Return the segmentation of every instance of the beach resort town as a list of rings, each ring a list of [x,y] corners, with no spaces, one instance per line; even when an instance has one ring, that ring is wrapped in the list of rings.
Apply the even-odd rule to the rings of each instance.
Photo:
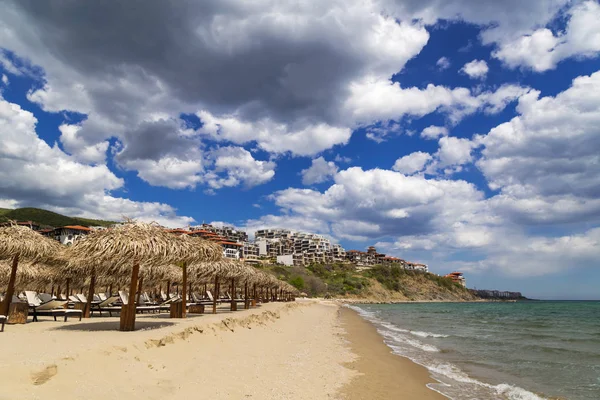
[[[354,250],[346,250],[339,244],[332,243],[326,236],[312,233],[298,232],[287,229],[262,229],[254,232],[254,240],[250,240],[248,233],[244,231],[231,226],[208,224],[204,223],[200,225],[168,230],[172,233],[199,237],[219,244],[223,250],[223,257],[240,261],[250,264],[278,264],[286,266],[305,266],[316,264],[349,263],[355,265],[358,271],[364,270],[376,265],[396,265],[408,271],[428,272],[428,266],[424,264],[413,262],[379,253],[374,246],[370,246],[366,251]],[[66,245],[71,245],[79,238],[86,235],[95,230],[106,229],[105,227],[89,227],[74,225],[42,229],[36,224],[31,221],[21,221],[19,225],[27,226]],[[462,273],[456,272],[447,276],[465,287],[465,281]]]

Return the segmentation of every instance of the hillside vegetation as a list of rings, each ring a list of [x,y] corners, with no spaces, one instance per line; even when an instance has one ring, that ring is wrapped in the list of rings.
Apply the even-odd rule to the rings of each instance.
[[[21,208],[12,210],[8,209],[0,209],[0,222],[6,222],[10,220],[19,221],[32,221],[44,227],[57,227],[69,225],[96,226],[108,226],[115,223],[110,221],[97,220],[66,216],[46,210],[35,208]]]
[[[288,282],[311,297],[332,297],[377,302],[428,300],[451,301],[461,301],[478,300],[468,290],[447,278],[428,273],[407,271],[397,266],[388,266],[378,265],[367,271],[357,272],[354,266],[346,264],[327,265],[317,264],[306,267],[287,267],[275,265],[268,265],[261,267],[279,278]]]

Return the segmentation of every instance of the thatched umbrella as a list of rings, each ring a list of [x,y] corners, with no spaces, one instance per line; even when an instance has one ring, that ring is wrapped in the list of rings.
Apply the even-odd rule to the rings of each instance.
[[[20,291],[26,288],[26,286],[36,283],[40,275],[44,273],[44,268],[39,264],[28,262],[20,262],[16,274],[14,285],[15,291]],[[0,260],[0,287],[6,287],[10,280],[12,267],[12,263],[7,260]]]
[[[215,262],[222,259],[222,247],[218,244],[198,237],[194,237],[186,235],[177,236],[181,241],[194,248],[203,249],[204,256],[200,259],[205,262]],[[188,267],[188,263],[182,261],[181,265],[182,277],[182,300],[180,317],[185,318],[187,313]]]
[[[213,299],[213,314],[216,313],[216,309],[218,297],[220,290],[220,286],[221,282],[233,279],[233,284],[236,278],[240,277],[243,273],[243,264],[238,261],[225,258],[215,262],[202,263],[190,265],[190,269],[195,276],[199,279],[209,280],[214,280],[215,291]]]
[[[172,235],[156,224],[150,224],[130,221],[109,229],[96,231],[77,241],[69,250],[70,265],[92,271],[105,276],[117,276],[130,275],[130,300],[121,312],[120,331],[131,331],[135,329],[135,318],[136,314],[134,296],[137,289],[140,270],[144,272],[153,267],[157,267],[162,265],[199,262],[203,260],[216,258],[213,247],[201,246],[198,241],[184,240],[180,237]]]
[[[11,270],[4,299],[0,305],[0,315],[7,315],[8,313],[14,290],[19,261],[30,261],[34,263],[38,261],[43,261],[54,254],[60,247],[60,243],[42,236],[28,227],[11,224],[10,226],[0,227],[0,259],[5,260],[12,260]]]

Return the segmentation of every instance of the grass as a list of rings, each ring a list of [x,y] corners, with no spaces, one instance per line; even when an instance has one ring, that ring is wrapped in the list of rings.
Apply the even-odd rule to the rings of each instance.
[[[115,222],[89,219],[84,218],[70,217],[42,209],[34,208],[22,208],[12,210],[8,209],[0,209],[0,222],[5,222],[10,220],[21,221],[32,221],[44,227],[57,227],[69,225],[96,226],[110,226]]]
[[[369,270],[362,272],[357,272],[354,265],[341,264],[315,264],[305,267],[287,267],[279,265],[264,265],[260,267],[280,279],[286,281],[301,291],[313,297],[343,297],[349,295],[364,295],[371,284],[372,280],[376,280],[389,291],[401,292],[408,298],[414,298],[425,285],[437,287],[436,291],[443,292],[452,292],[460,295],[468,290],[449,279],[432,274],[405,270],[398,266],[390,266],[378,265]]]

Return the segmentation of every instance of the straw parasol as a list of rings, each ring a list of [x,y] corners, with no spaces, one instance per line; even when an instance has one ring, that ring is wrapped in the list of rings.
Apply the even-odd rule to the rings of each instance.
[[[29,261],[34,263],[38,261],[43,261],[51,256],[60,248],[60,244],[57,242],[42,236],[28,227],[21,226],[11,223],[11,225],[4,227],[0,227],[0,260],[12,260],[11,270],[4,299],[0,305],[0,315],[7,315],[8,313],[14,290],[19,261]]]
[[[133,300],[138,284],[138,277],[150,268],[168,264],[183,265],[208,259],[218,259],[221,255],[221,250],[215,255],[215,248],[198,241],[173,235],[156,224],[127,221],[126,223],[104,230],[95,231],[79,240],[69,250],[69,265],[84,269],[90,273],[106,276],[131,276],[129,293],[131,299],[121,313],[120,330],[125,331],[131,331],[135,329],[135,304]]]
[[[204,256],[200,259],[203,261],[214,262],[222,259],[222,248],[219,244],[197,237],[186,235],[177,236],[181,241],[194,248],[203,249]],[[186,262],[181,262],[182,283],[182,299],[181,310],[179,317],[184,318],[186,317],[187,309],[188,265]]]

